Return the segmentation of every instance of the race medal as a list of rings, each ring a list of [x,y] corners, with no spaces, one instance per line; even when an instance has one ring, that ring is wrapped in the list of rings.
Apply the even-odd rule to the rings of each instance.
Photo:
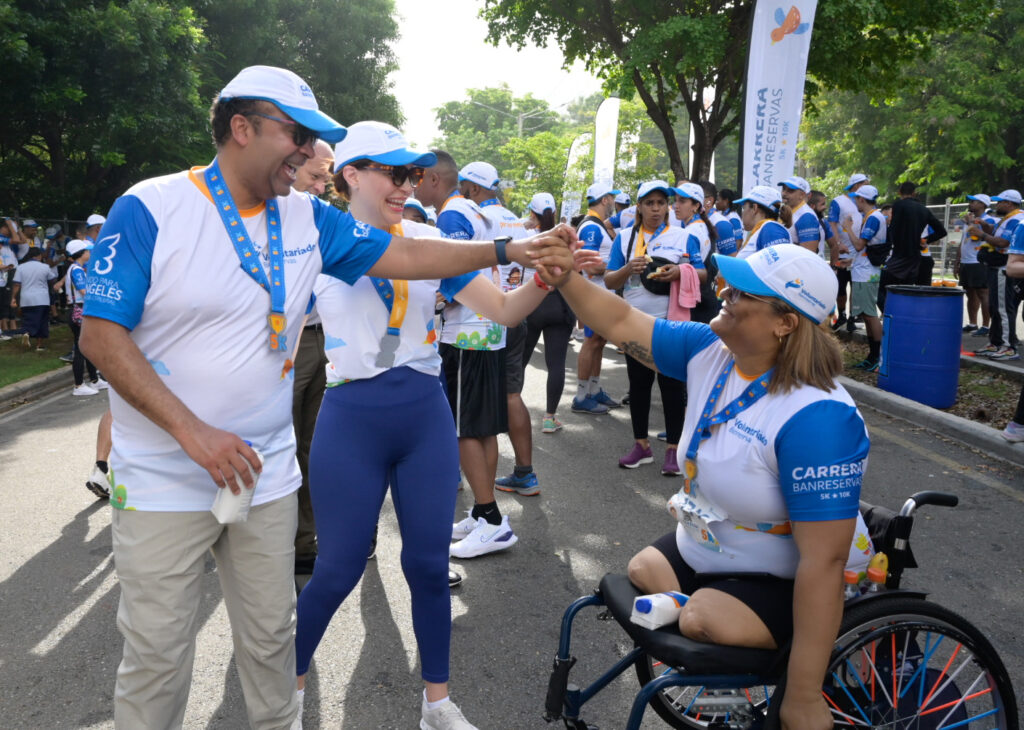
[[[287,320],[284,314],[281,313],[271,312],[267,318],[270,329],[271,329],[270,342],[271,349],[282,351],[287,350],[286,343],[286,336],[282,334],[287,326]]]
[[[379,344],[380,348],[375,361],[375,366],[379,368],[389,369],[394,366],[397,351],[401,341],[399,335],[388,332],[381,339]]]

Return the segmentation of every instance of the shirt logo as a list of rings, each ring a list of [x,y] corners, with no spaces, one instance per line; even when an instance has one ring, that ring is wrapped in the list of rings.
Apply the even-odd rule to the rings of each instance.
[[[361,221],[355,221],[354,228],[354,236],[357,238],[365,238],[369,236],[371,228],[369,225]]]
[[[784,37],[791,34],[798,35],[805,33],[809,28],[809,23],[801,23],[801,16],[798,8],[794,4],[786,15],[781,7],[776,9],[775,14],[775,21],[779,26],[771,31],[772,44],[782,41]]]

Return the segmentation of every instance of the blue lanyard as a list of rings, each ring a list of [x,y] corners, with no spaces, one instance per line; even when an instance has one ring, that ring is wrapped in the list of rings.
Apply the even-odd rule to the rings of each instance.
[[[267,244],[270,249],[270,280],[261,265],[253,243],[242,221],[236,205],[223,180],[218,161],[216,158],[204,173],[204,178],[217,210],[235,249],[242,269],[271,295],[271,310],[267,320],[271,331],[269,339],[271,350],[287,351],[286,337],[283,333],[287,325],[285,310],[286,290],[284,276],[284,259],[281,226],[276,199],[266,200],[268,240]]]
[[[496,198],[489,199],[480,203],[479,205],[481,208],[496,205],[500,205],[500,201]]]
[[[730,359],[715,384],[702,411],[702,415],[692,436],[687,450],[684,465],[687,493],[690,482],[697,474],[696,455],[702,441],[711,437],[711,427],[728,421],[751,406],[767,393],[773,370],[771,369],[762,375],[735,399],[716,414],[712,414],[724,387],[735,365],[735,360]]]

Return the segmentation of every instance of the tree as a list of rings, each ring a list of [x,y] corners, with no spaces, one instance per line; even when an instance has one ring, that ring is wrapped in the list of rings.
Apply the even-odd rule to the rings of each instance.
[[[45,3],[7,0],[0,8],[4,36],[0,36],[0,108],[0,160],[5,178],[0,203],[6,210],[26,210],[79,217],[106,206],[134,180],[164,168],[168,160],[185,162],[202,138],[202,104],[198,95],[199,77],[195,62],[205,43],[198,21],[189,4],[176,0],[113,0],[101,5],[85,0],[51,0]]]
[[[688,2],[595,0],[586,4],[566,0],[486,0],[481,14],[488,22],[491,42],[505,41],[520,48],[529,41],[542,46],[553,41],[562,49],[567,64],[580,60],[606,82],[606,88],[626,96],[636,93],[661,133],[676,177],[707,178],[712,153],[740,124],[743,85],[753,0],[699,0]],[[821,84],[807,86],[811,98],[823,87],[839,87],[853,90],[888,89],[899,83],[904,65],[928,55],[933,32],[960,27],[984,18],[991,0],[968,4],[953,0],[820,0],[815,25],[825,30],[813,36],[809,67]],[[695,130],[689,175],[684,169],[675,124],[679,105],[687,111]]]

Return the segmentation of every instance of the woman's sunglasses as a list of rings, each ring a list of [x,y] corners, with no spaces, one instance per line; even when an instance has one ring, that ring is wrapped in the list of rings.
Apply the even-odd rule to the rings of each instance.
[[[284,119],[279,117],[258,112],[253,111],[245,114],[245,116],[256,116],[274,121],[291,127],[292,137],[296,146],[300,147],[304,146],[308,143],[315,142],[319,139],[319,134],[313,131],[293,120]]]
[[[773,299],[752,294],[727,286],[722,292],[722,298],[730,304],[734,304],[742,298],[747,298],[765,303],[774,306],[775,302]]]
[[[364,162],[356,165],[356,169],[368,169],[389,176],[396,187],[401,187],[408,180],[413,188],[417,187],[423,179],[425,174],[425,168],[416,166],[397,166],[387,165],[371,162]]]

